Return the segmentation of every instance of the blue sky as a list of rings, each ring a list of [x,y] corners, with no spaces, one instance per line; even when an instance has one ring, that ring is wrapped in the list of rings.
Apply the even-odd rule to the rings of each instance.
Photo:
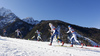
[[[85,27],[92,27],[99,28],[100,30],[100,21],[99,23],[100,19],[100,0],[0,0],[0,7],[4,7],[11,10],[14,13],[20,18],[22,19],[28,17],[32,17],[36,20],[60,20],[73,24]]]

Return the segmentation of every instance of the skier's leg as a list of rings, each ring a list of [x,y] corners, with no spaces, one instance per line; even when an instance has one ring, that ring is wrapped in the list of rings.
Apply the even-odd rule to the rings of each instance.
[[[51,40],[50,45],[52,45],[53,39],[55,35],[55,33],[51,36]]]
[[[41,42],[42,40],[41,35],[40,37]]]
[[[40,35],[39,37],[40,41],[43,41]]]
[[[37,38],[38,42],[40,40],[40,36],[38,36]]]
[[[62,41],[62,45],[63,47],[64,43],[60,38],[58,39],[61,43]],[[58,31],[56,34],[56,38],[58,38]]]
[[[74,41],[73,35],[70,40],[71,42],[71,47],[73,47],[73,39]]]
[[[57,39],[61,42],[63,41],[61,39]]]
[[[73,45],[73,35],[70,40]]]
[[[73,42],[74,38],[72,38],[71,41],[71,45],[73,45]]]
[[[39,40],[39,36],[37,36],[37,42]]]
[[[40,36],[38,36],[38,41],[40,41]]]
[[[39,38],[40,39],[41,39],[40,35]]]
[[[55,33],[57,40],[59,40],[61,42],[63,41],[59,38],[58,37],[58,36],[59,35],[57,31],[56,34]]]
[[[79,40],[78,42],[76,35],[72,35],[74,36],[74,40],[79,44]]]
[[[60,39],[60,33],[58,33],[58,39]]]

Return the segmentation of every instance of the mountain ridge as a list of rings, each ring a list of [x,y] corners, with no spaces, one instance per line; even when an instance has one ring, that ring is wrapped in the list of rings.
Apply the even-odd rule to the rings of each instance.
[[[7,35],[5,36],[12,37],[16,37],[16,35],[15,30],[18,29],[22,32],[23,35],[22,38],[32,29],[35,24],[35,22],[33,25],[28,23],[29,22],[26,22],[22,20],[13,13],[12,14],[11,10],[7,9],[3,7],[1,8],[0,9],[0,26],[1,24],[0,29],[0,35],[3,35],[3,30],[4,28],[7,32]],[[35,21],[34,19],[33,23]]]
[[[29,24],[35,25],[39,23],[39,21],[38,20],[34,20],[32,17],[28,17],[23,19],[21,19]]]
[[[67,37],[68,37],[68,34],[66,33],[68,29],[67,26],[70,25],[74,28],[74,30],[82,36],[86,37],[94,41],[99,44],[100,44],[99,40],[100,40],[99,36],[97,35],[100,35],[99,31],[100,33],[100,30],[99,29],[93,28],[82,27],[68,23],[58,20],[43,20],[39,23],[41,24],[38,24],[35,26],[34,27],[25,37],[25,39],[31,39],[31,37],[35,35],[36,37],[35,38],[36,40],[37,34],[35,34],[35,31],[38,30],[42,33],[41,37],[42,37],[44,41],[49,41],[50,39],[49,40],[50,36],[50,32],[47,30],[50,29],[49,24],[50,23],[52,23],[56,28],[58,25],[62,28],[61,29],[60,31],[63,37],[61,39],[66,43],[70,43],[67,41],[69,41]],[[91,43],[90,44],[88,40],[85,40],[83,41],[83,38],[77,38],[79,39],[85,43],[85,44],[89,45],[93,45]],[[96,32],[98,33],[95,33]],[[97,36],[98,36],[98,37],[97,38]],[[86,42],[87,42],[88,43],[86,43]]]

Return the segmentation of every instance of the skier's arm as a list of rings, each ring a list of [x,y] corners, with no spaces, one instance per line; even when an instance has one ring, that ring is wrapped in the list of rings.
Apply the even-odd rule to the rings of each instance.
[[[47,30],[51,32],[51,30],[49,29]]]
[[[71,32],[69,31],[71,30],[67,31],[67,33]]]
[[[48,29],[52,34],[53,31],[49,29]]]
[[[35,33],[37,33],[36,30]]]
[[[17,32],[17,30],[14,31]]]

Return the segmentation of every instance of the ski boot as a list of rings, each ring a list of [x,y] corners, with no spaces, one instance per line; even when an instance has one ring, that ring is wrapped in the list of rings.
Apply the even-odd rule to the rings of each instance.
[[[83,48],[84,44],[85,43],[81,43],[81,48]]]
[[[64,43],[63,41],[61,46],[65,45],[64,44]]]
[[[51,46],[52,44],[53,43],[48,44]]]
[[[73,45],[69,46],[72,47],[73,47]]]

